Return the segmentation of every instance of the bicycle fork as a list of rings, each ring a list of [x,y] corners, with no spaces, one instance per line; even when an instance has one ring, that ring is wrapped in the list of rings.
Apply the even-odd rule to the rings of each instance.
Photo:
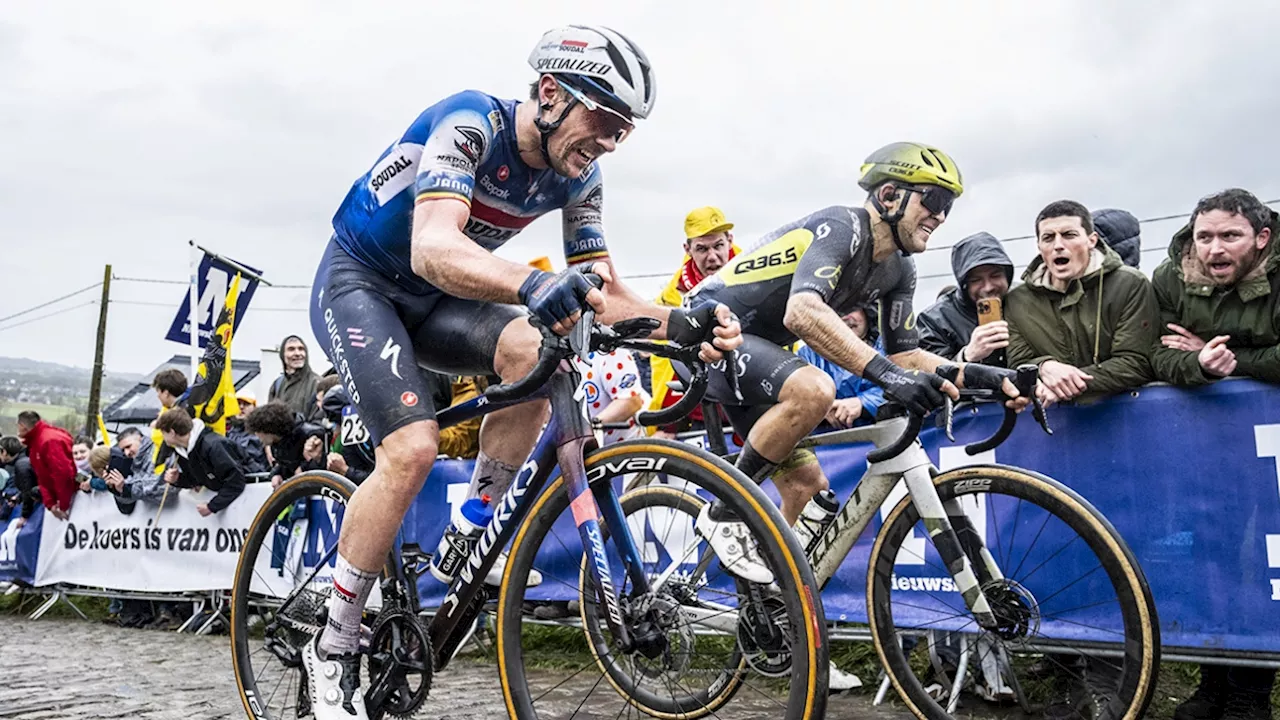
[[[978,575],[979,571],[988,579],[1001,579],[1001,572],[956,498],[943,503],[933,483],[928,465],[918,465],[902,472],[912,501],[947,570],[952,577],[966,604],[981,628],[990,631],[996,630],[997,621],[989,600],[984,593]],[[972,559],[973,555],[981,560],[983,566],[976,572]],[[961,534],[966,538],[962,544]]]
[[[619,648],[627,653],[636,648],[636,641],[627,626],[616,589],[601,527],[601,520],[609,528],[612,540],[621,558],[623,570],[632,582],[633,595],[642,595],[650,590],[649,582],[644,572],[639,553],[611,482],[603,468],[599,477],[589,478],[585,469],[584,456],[588,443],[594,443],[594,436],[580,404],[567,393],[552,392],[553,416],[566,419],[561,442],[557,449],[558,462],[569,498],[573,521],[580,534],[588,571],[583,577],[584,582],[588,574],[593,578],[598,602],[605,608],[604,616]],[[567,375],[552,378],[553,383]]]

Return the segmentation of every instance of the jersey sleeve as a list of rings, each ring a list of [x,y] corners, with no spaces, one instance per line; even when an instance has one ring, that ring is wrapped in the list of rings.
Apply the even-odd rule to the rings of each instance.
[[[814,239],[800,258],[792,278],[791,293],[810,292],[817,293],[828,304],[834,296],[842,273],[862,242],[870,242],[869,238],[863,239],[858,227],[852,222],[852,218],[841,217],[835,212],[816,213],[806,225]]]
[[[604,240],[602,220],[603,190],[601,171],[597,163],[593,163],[585,176],[574,181],[570,189],[569,199],[562,212],[565,261],[570,266],[581,265],[608,258],[609,254]]]
[[[493,145],[495,128],[487,115],[497,108],[483,96],[476,93],[461,93],[448,99],[438,112],[439,118],[434,124],[424,144],[415,179],[415,203],[438,198],[454,198],[470,204],[474,189],[477,169],[489,154]]]
[[[604,392],[613,400],[645,395],[639,380],[639,373],[632,353],[625,351],[615,351],[607,355],[599,356],[596,371],[604,388]]]
[[[880,328],[883,341],[885,354],[891,355],[916,349],[920,345],[913,305],[913,297],[916,286],[916,269],[913,259],[901,256],[898,261],[903,264],[898,284],[881,299],[880,316]]]

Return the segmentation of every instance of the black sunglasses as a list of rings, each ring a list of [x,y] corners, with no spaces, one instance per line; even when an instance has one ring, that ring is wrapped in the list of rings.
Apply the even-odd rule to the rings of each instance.
[[[932,214],[936,215],[949,213],[957,197],[955,193],[943,187],[934,185],[927,185],[923,186],[908,186],[903,189],[920,194],[922,206]]]

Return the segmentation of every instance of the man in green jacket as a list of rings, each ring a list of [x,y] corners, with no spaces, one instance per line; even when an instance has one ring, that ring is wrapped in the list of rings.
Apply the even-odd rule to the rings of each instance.
[[[1065,200],[1052,203],[1042,210],[1036,220],[1038,255],[1022,275],[1023,284],[1010,291],[1004,304],[1010,332],[1008,352],[1009,368],[1028,363],[1040,366],[1039,398],[1047,404],[1075,399],[1090,400],[1143,385],[1153,379],[1149,358],[1157,337],[1158,310],[1151,284],[1137,269],[1125,265],[1112,249],[1098,240],[1089,211],[1080,203]]]
[[[1169,246],[1169,255],[1154,272],[1153,283],[1160,309],[1162,328],[1170,331],[1153,350],[1152,361],[1157,378],[1175,385],[1199,386],[1230,375],[1250,377],[1280,383],[1280,251],[1274,237],[1280,230],[1280,216],[1244,189],[1231,189],[1200,199],[1188,224],[1175,234]],[[1262,720],[1270,718],[1270,697],[1275,670],[1244,666],[1202,665],[1200,685],[1194,694],[1174,711],[1175,720]]]
[[[1231,189],[1200,199],[1189,223],[1175,234],[1169,246],[1169,257],[1154,271],[1153,282],[1161,314],[1161,329],[1170,331],[1153,351],[1152,362],[1158,380],[1184,386],[1202,385],[1231,374],[1280,383],[1280,244],[1272,240],[1280,228],[1280,215],[1243,189]]]

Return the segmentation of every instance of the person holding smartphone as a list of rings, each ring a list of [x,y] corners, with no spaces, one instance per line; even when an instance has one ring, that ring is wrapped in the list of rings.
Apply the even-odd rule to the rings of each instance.
[[[1002,312],[1003,299],[1010,289],[1014,271],[1013,263],[997,239],[989,233],[981,232],[969,236],[952,246],[951,261],[958,288],[942,297],[918,317],[921,348],[946,358],[966,362],[976,362],[1006,368],[1005,350],[1009,342],[1009,329]]]

